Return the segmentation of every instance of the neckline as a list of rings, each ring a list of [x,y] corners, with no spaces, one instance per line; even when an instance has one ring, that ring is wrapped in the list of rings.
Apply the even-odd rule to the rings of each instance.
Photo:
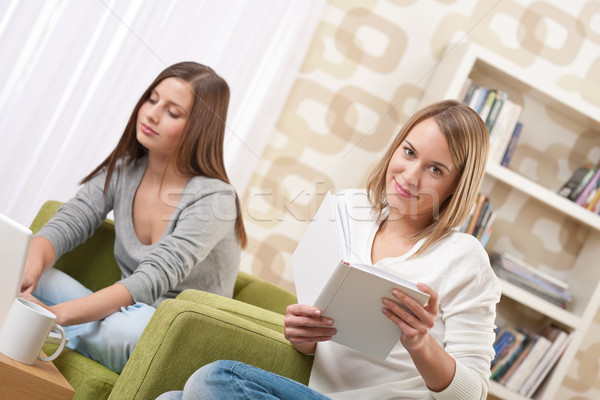
[[[370,264],[374,266],[388,260],[404,261],[417,252],[422,245],[426,239],[421,239],[411,247],[408,251],[403,254],[399,256],[395,256],[385,257],[381,259],[376,263],[373,263],[372,255],[372,251],[375,237],[381,225],[386,219],[389,215],[389,207],[386,206],[382,212],[380,217],[378,221],[374,224],[369,236],[368,247],[368,257]]]
[[[145,248],[154,246],[164,238],[174,222],[173,215],[179,208],[185,191],[192,178],[189,178],[182,189],[182,192],[168,222],[160,236],[155,242],[148,244],[142,243],[136,232],[133,220],[133,203],[138,190],[144,175],[148,167],[149,161],[147,155],[142,159],[132,161],[135,162],[142,160],[134,174],[134,182],[132,182],[135,189],[129,192],[129,196],[126,201],[127,213],[128,216],[127,221],[128,229],[140,247]]]

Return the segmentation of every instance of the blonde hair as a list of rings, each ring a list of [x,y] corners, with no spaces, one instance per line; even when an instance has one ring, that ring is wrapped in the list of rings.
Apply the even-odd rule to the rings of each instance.
[[[460,175],[455,192],[440,204],[438,218],[434,218],[431,224],[421,231],[410,238],[413,244],[424,238],[424,243],[415,255],[422,253],[429,247],[465,220],[475,203],[484,174],[487,160],[489,135],[486,125],[475,111],[466,105],[455,100],[445,100],[430,105],[416,112],[403,126],[381,160],[372,171],[367,182],[368,197],[371,204],[380,216],[387,205],[386,186],[386,173],[393,154],[415,126],[426,119],[433,118],[446,138],[452,159]]]

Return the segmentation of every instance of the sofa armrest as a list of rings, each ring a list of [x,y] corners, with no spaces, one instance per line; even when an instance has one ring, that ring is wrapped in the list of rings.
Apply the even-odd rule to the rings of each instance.
[[[273,330],[279,333],[283,334],[284,324],[283,326],[284,315],[241,301],[235,299],[231,299],[208,292],[192,289],[188,289],[181,292],[177,297],[178,300],[183,300],[205,305],[228,313]],[[263,293],[263,296],[267,295]]]
[[[299,353],[280,333],[251,321],[207,305],[179,299],[167,299],[159,306],[146,328],[132,355],[120,376],[109,398],[122,400],[133,399],[154,399],[159,395],[170,390],[181,390],[189,376],[203,365],[222,359],[238,360],[307,384],[312,364],[312,357]]]
[[[247,273],[239,271],[235,285],[233,298],[237,300],[257,306],[261,308],[273,311],[281,314],[285,314],[286,306],[297,303],[297,297],[292,293],[278,286]]]

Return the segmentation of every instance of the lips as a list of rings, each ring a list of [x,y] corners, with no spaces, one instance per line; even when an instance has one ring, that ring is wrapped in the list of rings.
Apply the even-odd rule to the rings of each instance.
[[[148,136],[158,136],[158,133],[157,133],[151,128],[147,125],[143,123],[140,124],[140,129],[142,132],[143,133]]]
[[[413,194],[402,186],[394,179],[394,187],[397,193],[398,194],[403,197],[408,198],[415,198],[419,197]]]

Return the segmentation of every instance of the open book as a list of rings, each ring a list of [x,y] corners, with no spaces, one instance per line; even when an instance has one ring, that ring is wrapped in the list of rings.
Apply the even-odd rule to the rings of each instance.
[[[328,193],[292,256],[292,265],[297,295],[299,303],[312,305],[321,309],[324,315],[333,319],[337,334],[333,336],[333,341],[378,359],[385,359],[399,340],[402,330],[382,313],[382,298],[387,297],[393,300],[392,289],[397,288],[423,304],[428,301],[429,295],[418,290],[415,284],[372,265],[349,262],[351,256],[349,220],[343,200]]]

